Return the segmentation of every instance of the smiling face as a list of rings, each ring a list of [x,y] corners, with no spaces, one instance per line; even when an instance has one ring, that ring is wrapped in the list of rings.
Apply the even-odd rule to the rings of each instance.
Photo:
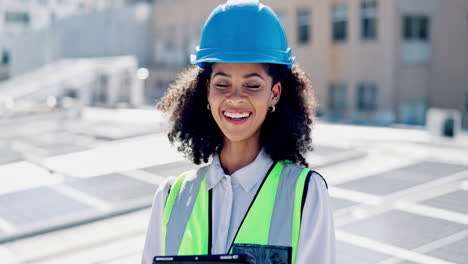
[[[216,63],[213,68],[210,80],[207,84],[208,92],[208,101],[210,105],[211,112],[217,124],[225,136],[225,140],[229,140],[235,142],[250,140],[258,141],[260,134],[260,128],[265,119],[269,107],[276,104],[280,98],[281,90],[281,84],[277,83],[272,88],[272,77],[268,75],[264,65],[257,63]]]

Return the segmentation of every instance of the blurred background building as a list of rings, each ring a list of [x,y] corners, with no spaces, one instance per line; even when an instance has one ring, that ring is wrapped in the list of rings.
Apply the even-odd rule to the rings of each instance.
[[[457,109],[462,115],[464,128],[468,126],[468,0],[443,1],[437,0],[389,0],[385,1],[371,0],[324,0],[316,1],[294,0],[265,0],[277,13],[283,24],[297,61],[311,77],[320,104],[319,113],[334,121],[387,125],[395,122],[413,125],[425,125],[427,110],[432,107]],[[155,2],[154,44],[155,64],[152,74],[157,80],[155,96],[161,94],[177,73],[189,63],[189,57],[198,41],[205,20],[214,6],[223,2],[219,0],[199,1],[189,0]]]
[[[3,22],[0,26],[0,45],[2,52],[2,60],[0,70],[0,79],[6,80],[1,84],[0,94],[4,102],[13,100],[15,101],[42,97],[44,103],[47,97],[63,97],[67,92],[77,96],[82,101],[92,105],[96,104],[114,106],[120,103],[134,107],[141,106],[143,102],[142,94],[138,98],[122,95],[126,93],[135,94],[133,85],[128,85],[138,82],[137,71],[139,67],[147,67],[152,64],[152,4],[145,1],[79,1],[25,0],[23,1],[3,1],[0,10]],[[130,69],[121,72],[119,63],[108,63],[117,60],[107,59],[108,64],[106,74],[94,67],[93,78],[86,82],[83,79],[83,58],[94,59],[132,55]],[[24,79],[29,81],[28,85],[16,85]],[[97,87],[94,93],[87,91],[93,87]],[[77,67],[67,68],[63,65],[74,65]],[[120,88],[120,99],[115,95]],[[62,75],[66,72],[66,78],[57,78]],[[114,72],[113,78],[109,78],[110,72]],[[52,84],[61,88],[50,88]],[[94,96],[98,92],[103,96]],[[118,78],[122,81],[112,81]],[[90,59],[88,65],[92,64]]]
[[[397,123],[411,125],[425,125],[427,113],[430,108],[454,109],[464,128],[468,127],[468,1],[462,0],[441,1],[437,0],[380,0],[341,1],[327,0],[315,1],[293,0],[289,1],[265,0],[277,13],[283,24],[299,65],[309,74],[315,87],[319,103],[318,115],[332,121],[357,124],[390,125]],[[170,83],[181,70],[189,65],[189,58],[198,42],[202,27],[213,6],[220,4],[223,0],[184,0],[23,0],[19,1],[1,1],[0,9],[0,43],[1,53],[0,80],[14,77],[55,62],[61,59],[106,57],[131,55],[136,57],[139,68],[149,69],[144,84],[140,106],[151,106],[161,98]]]

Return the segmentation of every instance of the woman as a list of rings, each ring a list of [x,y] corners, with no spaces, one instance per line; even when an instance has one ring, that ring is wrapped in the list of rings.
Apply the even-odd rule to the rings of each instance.
[[[333,222],[326,183],[319,174],[308,169],[304,155],[312,149],[310,133],[315,104],[311,84],[305,73],[294,63],[283,29],[277,17],[270,8],[258,1],[230,1],[216,8],[209,17],[203,29],[200,44],[192,61],[198,64],[182,73],[173,84],[157,106],[159,110],[171,113],[172,127],[168,135],[171,143],[178,143],[178,150],[183,152],[194,164],[207,163],[211,160],[210,164],[167,181],[156,192],[144,250],[142,263],[149,264],[155,255],[192,255],[223,254],[235,251],[239,244],[281,246],[290,247],[292,263],[335,263],[335,243]]]

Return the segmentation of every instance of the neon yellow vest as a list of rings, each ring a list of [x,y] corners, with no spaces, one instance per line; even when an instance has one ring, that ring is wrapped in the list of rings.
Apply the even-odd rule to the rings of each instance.
[[[279,161],[272,165],[270,171],[264,179],[246,214],[236,235],[233,244],[251,244],[288,246],[292,247],[292,263],[295,263],[300,231],[302,209],[305,195],[304,188],[308,186],[308,179],[310,175],[310,170],[285,161]],[[180,176],[172,187],[166,201],[162,232],[163,249],[164,255],[206,255],[211,253],[211,191],[206,190],[206,166],[193,173],[184,174]],[[275,229],[273,233],[269,231]]]

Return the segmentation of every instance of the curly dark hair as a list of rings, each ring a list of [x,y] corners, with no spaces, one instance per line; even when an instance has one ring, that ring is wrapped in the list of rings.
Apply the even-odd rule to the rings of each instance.
[[[273,80],[273,84],[281,82],[282,90],[280,99],[276,105],[276,111],[267,115],[261,127],[260,142],[266,152],[274,161],[287,160],[302,166],[309,166],[304,157],[307,152],[312,150],[311,127],[313,121],[316,104],[311,83],[307,75],[299,66],[295,65],[289,70],[287,66],[275,64],[265,64],[266,70]],[[172,125],[168,135],[169,140],[173,145],[176,141],[180,144],[177,150],[183,153],[196,164],[207,163],[211,155],[221,151],[224,135],[213,118],[211,112],[207,110],[208,98],[206,83],[211,78],[212,66],[201,68],[197,66],[192,66],[182,72],[170,86],[166,93],[157,105],[157,109],[171,114]]]

